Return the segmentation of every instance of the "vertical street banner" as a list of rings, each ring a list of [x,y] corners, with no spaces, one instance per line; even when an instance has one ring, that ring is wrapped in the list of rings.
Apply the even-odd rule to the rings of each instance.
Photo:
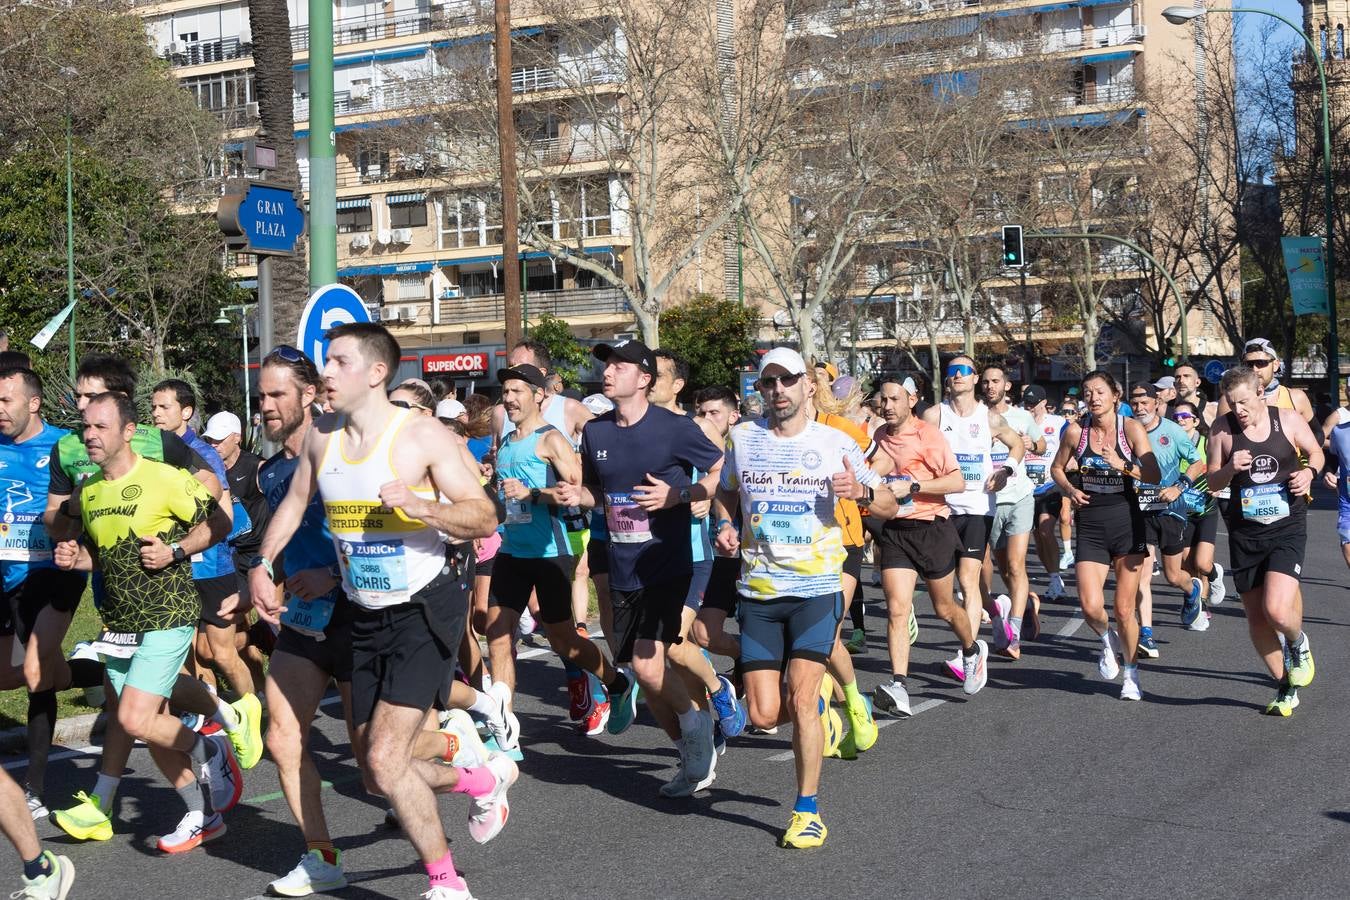
[[[1323,253],[1323,243],[1320,237],[1286,236],[1281,238],[1282,251],[1295,315],[1328,314],[1326,277]]]

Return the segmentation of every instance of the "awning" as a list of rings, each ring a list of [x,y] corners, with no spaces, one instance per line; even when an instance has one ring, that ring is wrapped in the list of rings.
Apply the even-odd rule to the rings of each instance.
[[[486,33],[450,40],[435,42],[430,45],[433,49],[441,49],[480,43],[490,43],[494,38],[493,34]],[[513,29],[511,33],[513,38],[532,36],[543,33],[544,29],[540,27],[530,27],[526,28]]]
[[[257,279],[241,279],[235,281],[235,285],[240,288],[247,289],[257,289]]]
[[[386,201],[388,206],[418,204],[425,203],[426,197],[425,192],[415,192],[417,193],[393,194],[387,196]]]
[[[440,260],[438,264],[443,267],[448,266],[457,266],[487,263],[499,263],[503,261],[502,254],[458,259]],[[544,251],[521,252],[520,258],[527,260],[548,259],[551,255]],[[615,253],[614,247],[609,246],[586,248],[586,255],[592,256],[606,254]]]
[[[403,48],[385,51],[336,57],[333,62],[334,69],[350,66],[366,64],[373,62],[422,57],[427,53],[428,44],[412,48]],[[293,64],[293,71],[303,71],[308,70],[310,64],[306,61]]]
[[[1111,5],[1128,5],[1128,0],[1079,0],[1079,5],[1086,7],[1090,6]]]
[[[350,123],[338,125],[334,128],[335,133],[340,133],[357,130],[366,130],[374,128],[403,124],[407,122],[416,121],[421,117],[410,118],[406,117],[397,118],[374,121]],[[308,139],[310,132],[307,128],[303,130],[297,130],[294,134],[296,140]],[[336,115],[348,115],[345,113],[339,113]]]
[[[1128,109],[1109,114],[1098,112],[1046,119],[1027,119],[1011,123],[1018,127],[1024,128],[1063,127],[1099,127],[1111,124],[1119,124],[1137,115],[1142,117],[1145,111],[1141,109]]]
[[[1026,15],[1065,10],[1088,4],[1079,2],[1064,2],[1028,8],[1007,9],[994,12],[981,14],[982,18],[998,18],[1021,15]],[[1110,2],[1119,2],[1119,0],[1110,0]]]
[[[337,271],[338,277],[358,277],[409,274],[429,271],[434,267],[435,263],[431,261],[423,262],[395,263],[388,264],[343,268]]]
[[[1094,63],[1130,59],[1140,51],[1129,50],[1124,51],[1115,51],[1095,54],[1091,53],[1083,54],[1080,58],[1083,62]]]
[[[368,196],[364,197],[340,198],[336,200],[336,209],[351,209],[369,207],[371,203],[371,198]]]

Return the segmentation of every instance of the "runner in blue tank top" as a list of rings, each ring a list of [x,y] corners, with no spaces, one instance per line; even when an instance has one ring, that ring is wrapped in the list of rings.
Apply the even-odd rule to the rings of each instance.
[[[1323,473],[1326,486],[1337,491],[1338,507],[1338,532],[1344,558],[1350,567],[1350,407],[1342,405],[1323,421],[1322,432],[1325,436],[1327,453]]]

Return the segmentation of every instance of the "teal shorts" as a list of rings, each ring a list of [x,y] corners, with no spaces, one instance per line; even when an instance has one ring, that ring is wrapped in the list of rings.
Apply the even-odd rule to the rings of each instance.
[[[196,626],[188,625],[176,628],[146,632],[139,647],[129,659],[102,655],[108,677],[119,698],[125,685],[168,699],[193,642]]]

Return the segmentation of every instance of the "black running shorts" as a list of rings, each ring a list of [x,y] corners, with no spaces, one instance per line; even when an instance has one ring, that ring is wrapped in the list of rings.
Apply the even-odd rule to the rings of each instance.
[[[930,521],[899,519],[888,522],[875,541],[879,566],[882,570],[896,568],[915,570],[924,580],[938,580],[951,573],[956,566],[957,552],[959,537],[953,524],[945,517]]]

